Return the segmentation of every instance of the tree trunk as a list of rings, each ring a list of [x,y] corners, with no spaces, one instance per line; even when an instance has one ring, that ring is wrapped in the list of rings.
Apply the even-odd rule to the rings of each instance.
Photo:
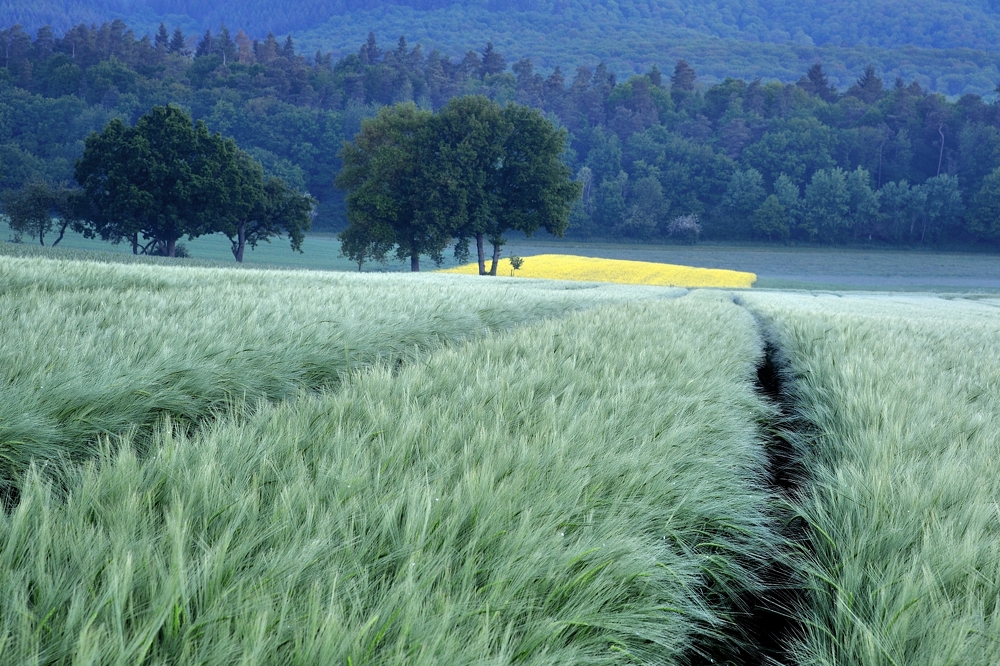
[[[39,237],[40,245],[42,246],[46,245],[44,243],[44,232],[40,227],[39,232]]]
[[[240,222],[237,226],[237,243],[233,250],[234,256],[237,262],[242,263],[244,255],[246,240],[246,222]]]
[[[139,248],[138,237],[138,233],[133,233],[130,238],[132,249],[134,256],[139,254],[138,250]]]
[[[175,257],[176,245],[176,239],[171,238],[171,239],[166,240],[166,250],[165,255],[172,258]]]
[[[64,221],[60,228],[59,234],[56,240],[52,243],[52,247],[54,247],[59,244],[59,243],[63,238],[67,228],[69,226],[69,222]]]
[[[939,124],[939,128],[938,130],[941,137],[941,142],[939,154],[939,159],[936,176],[940,175],[943,157],[943,152],[945,144],[945,135],[943,131],[943,123]]]
[[[491,264],[490,275],[492,276],[497,276],[497,271],[502,243],[496,243],[491,241],[493,247],[492,266]]]
[[[479,275],[486,275],[485,263],[484,240],[484,234],[481,232],[477,232],[476,235],[477,253],[478,257]]]
[[[419,259],[419,255],[420,254],[416,253],[411,255],[411,272],[419,272],[420,268]]]

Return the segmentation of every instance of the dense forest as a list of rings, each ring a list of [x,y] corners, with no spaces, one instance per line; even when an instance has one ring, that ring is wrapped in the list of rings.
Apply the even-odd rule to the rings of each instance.
[[[197,34],[223,26],[240,27],[253,38],[263,39],[268,32],[290,35],[310,52],[320,49],[338,58],[353,52],[369,31],[395,39],[399,34],[446,53],[461,53],[491,41],[511,58],[531,57],[540,69],[595,67],[601,60],[620,75],[644,72],[654,63],[687,59],[710,84],[731,76],[793,81],[816,60],[824,61],[833,84],[846,88],[871,63],[889,79],[918,80],[924,88],[954,96],[968,92],[989,94],[1000,77],[1000,17],[995,0],[916,0],[904,4],[889,0],[833,0],[825,2],[790,2],[786,0],[721,0],[709,3],[692,0],[475,0],[307,0],[300,2],[250,0],[240,3],[219,3],[197,0],[0,0],[0,25],[20,24],[32,33],[46,24],[61,32],[81,23],[91,25],[122,18],[140,34],[154,34],[160,21]]]
[[[490,43],[460,56],[428,51],[403,39],[385,46],[372,35],[354,52],[337,60],[328,51],[301,56],[292,37],[252,39],[243,31],[208,31],[195,37],[165,26],[152,37],[137,37],[121,20],[91,27],[80,25],[59,36],[44,28],[33,36],[17,27],[0,32],[0,189],[13,192],[32,182],[69,183],[86,136],[116,117],[130,124],[156,104],[177,104],[259,160],[266,171],[320,201],[314,229],[343,229],[343,193],[334,188],[340,148],[379,107],[404,101],[435,110],[457,95],[481,94],[501,103],[516,102],[538,108],[567,132],[571,148],[564,157],[584,191],[573,212],[569,233],[581,237],[694,240],[698,238],[907,243],[994,243],[1000,236],[1000,106],[971,93],[953,101],[910,80],[886,80],[871,66],[847,88],[837,89],[817,62],[791,83],[733,78],[703,86],[696,70],[683,61],[654,66],[641,74],[620,78],[605,65],[539,72],[529,58],[509,59]]]
[[[419,12],[462,11],[466,17],[488,15],[496,33],[505,33],[505,15],[528,14],[569,19],[568,30],[580,27],[573,22],[580,20],[639,23],[651,20],[662,25],[693,29],[713,36],[763,42],[795,41],[819,45],[866,45],[893,48],[907,45],[929,48],[965,47],[997,51],[1000,34],[1000,21],[995,0],[919,0],[904,4],[887,0],[836,0],[829,2],[789,2],[785,0],[723,0],[707,3],[690,0],[434,0],[310,0],[298,2],[276,2],[272,0],[249,0],[235,4],[193,0],[40,0],[28,3],[5,0],[0,4],[0,19],[17,22],[31,29],[48,25],[64,30],[79,22],[126,16],[161,16],[182,17],[204,29],[227,23],[243,26],[251,35],[262,35],[271,30],[286,32],[302,31],[339,16],[403,8]]]

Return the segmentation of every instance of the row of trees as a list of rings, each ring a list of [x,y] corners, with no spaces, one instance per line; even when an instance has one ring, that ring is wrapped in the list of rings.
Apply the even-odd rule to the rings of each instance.
[[[347,191],[348,228],[340,234],[343,253],[361,266],[366,259],[383,260],[392,249],[400,260],[409,257],[412,271],[419,271],[421,255],[427,255],[440,264],[445,248],[454,240],[456,257],[468,256],[470,240],[475,240],[480,275],[486,274],[484,240],[492,245],[491,275],[495,275],[506,232],[514,230],[530,235],[541,229],[559,237],[565,231],[572,202],[580,196],[580,184],[570,181],[572,171],[560,161],[567,138],[536,110],[514,104],[502,106],[480,95],[453,99],[437,113],[418,109],[413,103],[384,108],[374,119],[364,121],[356,138],[341,151],[344,167],[336,183]]]
[[[940,243],[993,246],[1000,240],[1000,230],[982,221],[1000,216],[991,194],[1000,164],[1000,104],[973,94],[952,101],[906,81],[884,82],[872,68],[844,91],[833,86],[819,63],[794,82],[729,79],[713,86],[702,86],[694,69],[682,61],[663,73],[656,67],[622,81],[606,66],[539,72],[528,57],[511,63],[492,45],[455,59],[400,40],[388,49],[371,35],[356,53],[335,61],[327,53],[303,58],[288,39],[252,40],[220,29],[180,48],[165,27],[160,39],[138,39],[119,22],[91,28],[81,26],[60,37],[40,34],[34,41],[22,37],[0,71],[0,189],[18,190],[38,178],[53,184],[72,180],[75,160],[83,154],[84,138],[116,117],[131,125],[152,106],[176,102],[213,130],[230,136],[272,176],[318,199],[315,227],[338,232],[347,224],[344,194],[333,185],[343,165],[339,150],[381,106],[411,102],[424,111],[442,109],[452,98],[480,94],[502,105],[512,101],[535,108],[568,133],[565,158],[584,194],[572,211],[566,234],[582,237],[657,241],[677,237],[675,220],[697,216],[706,239],[736,241],[748,239],[838,242]],[[842,180],[848,190],[862,179],[877,199],[878,215],[845,215],[835,224],[811,223],[818,183]],[[899,222],[892,207],[904,189],[918,210],[922,192],[948,215],[919,215],[913,225]],[[772,194],[787,211],[775,219],[773,201],[754,224],[754,214]],[[940,194],[939,177],[959,196]]]
[[[890,182],[878,190],[873,189],[871,176],[862,166],[850,172],[836,167],[817,170],[802,191],[785,173],[774,181],[772,193],[768,194],[762,174],[753,168],[735,171],[721,204],[743,236],[786,241],[794,233],[813,241],[832,243],[879,237],[901,242],[922,242],[955,232],[964,210],[957,178],[949,175],[936,176],[919,185],[911,186],[905,181]]]
[[[194,123],[188,114],[176,106],[155,107],[132,127],[117,119],[87,138],[83,155],[75,164],[75,178],[81,188],[55,187],[36,180],[9,197],[6,209],[12,231],[31,234],[44,246],[46,235],[57,225],[60,233],[52,245],[57,245],[68,228],[114,243],[129,242],[134,253],[176,256],[177,240],[215,233],[225,234],[231,241],[234,258],[242,263],[246,247],[286,233],[293,249],[301,251],[304,233],[310,226],[313,199],[292,190],[280,178],[266,177],[260,164],[236,146],[234,140],[210,133],[203,122]]]

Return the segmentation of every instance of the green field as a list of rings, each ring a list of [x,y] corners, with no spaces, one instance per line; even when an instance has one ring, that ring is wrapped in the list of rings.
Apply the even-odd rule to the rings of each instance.
[[[801,566],[810,604],[803,619],[808,632],[795,648],[796,664],[1000,664],[1000,420],[1000,302],[996,299],[946,299],[923,296],[844,297],[840,296],[747,295],[746,301],[764,322],[787,367],[790,397],[810,436],[801,441],[801,456],[810,479],[797,503],[809,535]]]
[[[667,263],[752,272],[758,275],[757,288],[807,290],[975,292],[1000,293],[1000,256],[988,253],[871,248],[839,248],[818,246],[740,245],[703,244],[694,246],[583,242],[541,235],[533,238],[513,238],[504,248],[503,255],[564,254]],[[246,251],[245,266],[259,268],[292,268],[318,270],[357,271],[357,265],[340,256],[340,247],[335,234],[307,234],[302,253],[291,252],[286,240],[278,239]],[[214,266],[236,265],[227,239],[219,234],[184,242],[193,258],[181,263]],[[55,251],[56,255],[72,258],[79,251],[131,257],[131,246],[109,244],[68,232]],[[0,243],[0,254],[44,254],[51,257],[52,248],[47,250],[27,241],[22,244]],[[410,270],[407,260],[380,264],[365,264],[364,271],[398,272]],[[12,238],[8,228],[0,221],[0,240]],[[459,265],[449,252],[444,267]],[[434,264],[428,261],[425,269],[434,269]]]
[[[95,254],[80,247],[49,253],[10,244],[0,247],[0,453],[0,663],[105,664],[692,664],[994,664],[1000,662],[1000,439],[1000,300],[988,293],[936,295],[672,289],[458,276],[255,269]],[[767,264],[805,262],[798,249],[593,246],[589,250],[647,259],[666,255]],[[946,275],[994,279],[981,256],[880,253],[895,275],[916,258]],[[864,252],[828,252],[824,270],[857,271]],[[777,636],[761,629],[778,615],[788,622]],[[769,394],[762,368],[777,371],[778,387]]]

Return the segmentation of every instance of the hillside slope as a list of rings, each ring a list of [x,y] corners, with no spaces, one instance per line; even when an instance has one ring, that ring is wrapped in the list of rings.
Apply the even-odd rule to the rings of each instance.
[[[32,32],[47,24],[59,32],[79,23],[91,23],[123,18],[140,33],[153,32],[161,21],[192,36],[223,24],[255,36],[292,34],[300,46],[334,52],[335,57],[354,51],[370,29],[385,40],[405,33],[410,41],[457,56],[490,40],[510,56],[530,56],[543,67],[595,65],[601,59],[620,72],[635,72],[685,57],[710,81],[732,76],[795,79],[815,60],[831,64],[833,83],[848,86],[868,62],[892,76],[924,77],[920,82],[948,94],[990,91],[995,83],[995,60],[984,53],[1000,51],[1000,15],[993,0],[918,0],[903,7],[889,0],[794,3],[787,0],[726,0],[704,4],[691,0],[547,0],[529,3],[523,0],[379,0],[309,0],[302,2],[252,0],[237,4],[210,3],[205,0],[42,0],[30,3],[13,0],[0,0],[0,25],[22,24]],[[961,81],[947,73],[958,70]]]
[[[302,32],[339,17],[367,18],[378,28],[380,16],[406,11],[433,16],[462,16],[471,21],[487,20],[499,34],[528,15],[535,19],[548,16],[565,23],[566,29],[583,29],[596,25],[630,24],[639,30],[644,25],[688,29],[715,37],[773,43],[792,41],[806,45],[865,45],[886,48],[898,47],[999,49],[1000,17],[994,0],[919,0],[903,5],[889,0],[798,3],[785,0],[724,0],[707,4],[692,0],[547,0],[532,3],[525,0],[381,0],[307,0],[303,2],[252,0],[236,4],[223,4],[201,0],[70,0],[27,3],[5,0],[0,5],[2,23],[21,23],[30,29],[49,24],[60,30],[76,23],[130,16],[134,19],[173,18],[207,30],[225,22],[262,37],[267,32]]]

